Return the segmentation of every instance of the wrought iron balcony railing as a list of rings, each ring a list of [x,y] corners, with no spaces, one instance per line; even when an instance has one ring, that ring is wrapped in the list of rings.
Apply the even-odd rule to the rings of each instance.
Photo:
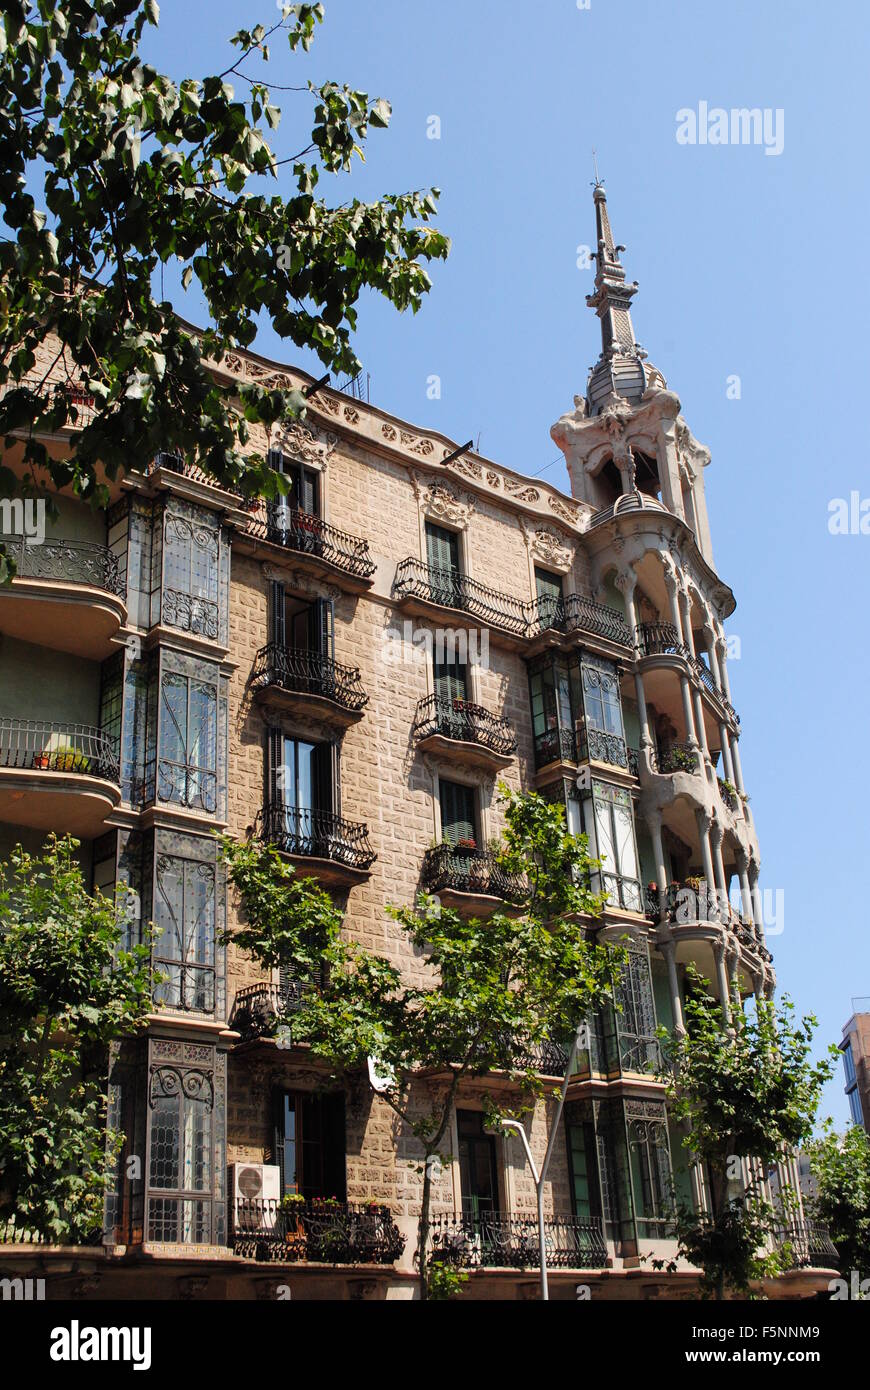
[[[85,541],[48,539],[37,545],[29,544],[21,537],[4,540],[7,553],[14,559],[18,577],[79,584],[96,588],[119,597],[125,597],[125,586],[119,572],[118,558],[108,546]]]
[[[522,1268],[536,1267],[541,1261],[538,1224],[535,1217],[484,1211],[475,1215],[442,1215],[433,1217],[431,1234],[433,1258],[467,1268],[497,1267]],[[548,1266],[555,1268],[585,1269],[602,1267],[607,1259],[607,1248],[600,1220],[582,1220],[571,1217],[548,1217],[544,1223],[544,1240]]]
[[[520,637],[528,635],[528,618],[525,604],[520,600],[484,585],[455,570],[430,566],[422,561],[409,557],[399,563],[394,582],[394,593],[400,597],[411,597],[446,608],[465,612],[478,618],[489,627]]]
[[[264,981],[239,989],[235,995],[228,1025],[240,1032],[245,1039],[267,1036],[272,1033],[277,1016],[299,1010],[311,991],[322,984],[322,976],[318,975],[317,981],[309,982],[295,979],[278,983]]]
[[[673,745],[666,749],[650,749],[650,760],[654,771],[663,774],[670,774],[678,772],[697,773],[700,767],[698,749],[694,746],[685,743]]]
[[[328,1198],[288,1203],[272,1199],[239,1199],[234,1202],[232,1241],[234,1254],[261,1260],[318,1262],[332,1264],[391,1264],[402,1255],[405,1243],[388,1206],[377,1203],[353,1205]]]
[[[257,816],[257,828],[262,839],[274,844],[285,853],[297,856],[307,856],[329,860],[353,870],[366,871],[377,857],[369,841],[367,826],[363,823],[353,823],[330,812],[301,808],[278,801],[270,801]]]
[[[720,778],[717,778],[718,788],[723,802],[731,811],[736,812],[740,803],[738,793],[727,782]]]
[[[424,888],[433,893],[452,891],[496,897],[508,902],[515,902],[522,899],[525,887],[521,877],[506,872],[501,866],[495,853],[460,843],[454,844],[445,843],[429,849],[424,856],[421,879]]]
[[[113,739],[100,728],[86,725],[33,721],[0,716],[0,767],[52,771],[94,776],[117,783],[119,774],[119,756]]]
[[[675,626],[666,622],[642,623],[636,627],[636,644],[642,656],[661,655],[678,655],[688,661],[692,659],[688,649],[682,642]]]
[[[811,1220],[791,1222],[777,1228],[774,1235],[775,1248],[786,1255],[789,1268],[839,1268],[840,1257],[825,1224]]]
[[[587,727],[579,731],[578,741],[580,760],[587,758],[629,770],[629,752],[624,738],[620,736],[600,730]]]
[[[249,515],[247,533],[257,539],[264,540],[302,555],[310,555],[358,578],[368,579],[375,573],[376,565],[370,556],[368,541],[329,525],[319,517],[302,511],[285,509],[266,503],[261,499],[254,499],[246,508]]]
[[[418,740],[435,735],[458,741],[477,744],[501,756],[509,756],[515,752],[517,745],[517,736],[508,720],[493,714],[481,706],[460,698],[446,698],[433,694],[418,701],[413,729]]]
[[[327,699],[347,710],[356,713],[364,709],[369,698],[362,686],[359,669],[341,665],[318,652],[291,648],[275,643],[271,643],[257,651],[250,684],[258,688],[273,686],[291,693],[314,695]]]
[[[565,762],[576,763],[578,759],[577,750],[577,742],[574,730],[566,728],[553,728],[535,736],[534,742],[535,762],[536,769],[540,769],[557,760]]]
[[[630,628],[618,610],[595,602],[584,595],[574,593],[561,598],[545,596],[527,606],[530,636],[551,629],[566,633],[580,632],[602,637],[618,645],[629,648],[633,645]]]

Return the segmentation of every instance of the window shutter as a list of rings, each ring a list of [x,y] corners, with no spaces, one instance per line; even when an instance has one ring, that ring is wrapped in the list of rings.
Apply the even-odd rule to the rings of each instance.
[[[275,644],[281,647],[286,647],[285,598],[285,592],[284,585],[278,581],[273,581],[271,585],[272,639]]]
[[[340,814],[340,777],[338,744],[331,742],[316,745],[314,755],[316,809],[329,813]]]
[[[289,506],[288,499],[284,494],[279,494],[274,498],[269,500],[267,504],[267,517],[269,525],[280,532],[286,532],[288,528],[288,516]],[[286,472],[282,449],[269,449],[267,456],[267,461],[270,468],[277,472],[282,473]]]
[[[310,609],[311,635],[310,643],[311,650],[329,659],[334,659],[334,602],[330,599],[318,598]]]
[[[284,1119],[285,1092],[276,1089],[272,1093],[273,1131],[273,1139],[272,1152],[273,1162],[280,1168],[280,1191],[283,1196],[285,1177],[284,1168],[285,1148]]]
[[[319,476],[317,472],[306,468],[301,468],[300,508],[313,516],[320,516],[319,493]]]
[[[341,1093],[323,1095],[322,1122],[323,1160],[322,1166],[325,1195],[334,1196],[340,1201],[346,1201],[346,1146],[345,1123],[345,1099]]]
[[[442,839],[454,843],[464,839],[476,839],[476,822],[474,793],[472,789],[463,785],[440,780],[440,792],[442,827]]]
[[[284,739],[282,729],[274,727],[267,729],[266,782],[269,798],[273,801],[281,802],[285,800],[284,775]]]

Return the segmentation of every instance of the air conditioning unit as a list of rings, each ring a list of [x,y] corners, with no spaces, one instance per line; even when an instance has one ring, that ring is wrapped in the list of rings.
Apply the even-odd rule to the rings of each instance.
[[[271,1230],[275,1225],[280,1204],[280,1168],[276,1165],[249,1163],[237,1163],[230,1166],[229,1173],[233,1203],[234,1223],[236,1231]]]

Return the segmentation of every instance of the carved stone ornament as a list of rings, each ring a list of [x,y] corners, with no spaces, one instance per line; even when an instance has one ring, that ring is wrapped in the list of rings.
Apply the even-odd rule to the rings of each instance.
[[[463,530],[467,528],[470,519],[474,511],[474,501],[468,494],[463,498],[459,491],[450,484],[441,480],[434,481],[425,486],[417,475],[412,475],[418,500],[425,517],[436,522],[445,522],[450,526]]]
[[[565,539],[550,529],[542,526],[537,527],[523,520],[522,525],[527,546],[534,560],[539,561],[546,567],[564,573],[571,569],[574,557],[574,547],[566,543]]]
[[[272,441],[273,447],[280,446],[289,457],[325,470],[327,465],[327,461],[337,442],[337,436],[330,434],[323,434],[297,422],[292,422],[276,429]]]

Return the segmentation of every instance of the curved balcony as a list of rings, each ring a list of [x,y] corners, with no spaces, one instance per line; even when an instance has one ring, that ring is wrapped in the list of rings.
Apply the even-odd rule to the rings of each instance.
[[[510,764],[517,747],[517,737],[508,720],[494,715],[484,708],[464,699],[443,698],[433,694],[418,701],[413,728],[418,748],[428,752],[460,758],[463,763],[495,772]]]
[[[397,604],[430,617],[435,610],[448,610],[457,616],[464,626],[471,626],[479,622],[498,635],[520,641],[528,635],[527,606],[522,600],[493,589],[451,569],[433,567],[418,559],[408,557],[399,563],[394,580],[393,591]]]
[[[773,1243],[776,1250],[785,1257],[786,1266],[790,1269],[817,1268],[827,1270],[840,1268],[840,1256],[831,1238],[828,1226],[820,1222],[803,1220],[787,1223],[776,1228],[773,1235]]]
[[[741,802],[738,791],[729,783],[721,778],[717,778],[717,783],[721,800],[726,808],[733,814],[737,814],[741,806]]]
[[[284,1202],[279,1199],[237,1198],[233,1204],[232,1245],[234,1254],[251,1259],[286,1262],[315,1262],[333,1265],[354,1264],[391,1264],[403,1254],[405,1242],[388,1206],[379,1203],[348,1204],[329,1198]]]
[[[340,727],[347,727],[361,718],[369,698],[362,686],[358,669],[342,665],[318,652],[286,647],[276,643],[271,643],[259,650],[256,656],[250,682],[259,701],[289,712],[319,716]]]
[[[243,987],[236,992],[229,1019],[229,1027],[240,1033],[245,1041],[271,1036],[275,1032],[277,1016],[300,1009],[305,998],[315,986],[311,983],[295,979],[281,983],[265,981]],[[317,986],[322,982],[318,977]]]
[[[319,517],[299,510],[283,510],[258,498],[245,505],[247,523],[239,539],[238,548],[259,553],[260,546],[273,547],[292,554],[296,567],[318,577],[332,577],[340,587],[350,592],[361,592],[369,589],[377,566],[370,554],[368,541],[332,526]]]
[[[700,770],[699,752],[696,746],[686,743],[673,745],[668,748],[662,749],[651,748],[650,753],[650,761],[653,771],[659,774],[670,774],[681,773],[697,774]]]
[[[540,1263],[540,1236],[536,1217],[494,1212],[482,1212],[477,1215],[466,1214],[438,1215],[431,1218],[432,1255],[436,1260],[466,1268],[536,1268]],[[544,1238],[547,1262],[551,1268],[596,1269],[604,1267],[609,1259],[601,1222],[597,1219],[583,1220],[573,1217],[548,1217],[544,1223]]]
[[[269,802],[257,816],[256,829],[261,838],[275,845],[278,850],[294,861],[300,874],[315,877],[326,886],[351,886],[366,879],[377,856],[371,846],[366,824],[351,822],[330,812],[300,808],[279,801]]]
[[[495,910],[500,903],[516,903],[522,900],[525,886],[521,877],[510,874],[503,869],[495,853],[477,848],[476,844],[460,842],[455,844],[445,843],[429,849],[424,856],[421,878],[422,886],[427,892],[438,895],[445,906],[469,915],[478,915]]]
[[[119,571],[118,558],[108,546],[85,541],[47,539],[40,544],[27,544],[22,537],[3,542],[16,565],[16,576],[10,586],[0,588],[0,630],[17,639],[77,655],[90,660],[103,660],[118,648],[112,642],[127,620],[125,586]]]
[[[673,624],[662,622],[639,624],[636,629],[636,647],[639,658],[656,657],[675,657],[687,667],[710,697],[718,715],[723,716],[736,726],[740,725],[739,716],[723,691],[716,682],[708,666],[693,654],[680,639],[676,628]]]
[[[102,832],[106,816],[120,805],[118,753],[110,736],[97,727],[3,717],[0,721],[0,820],[44,831],[54,830],[88,840]]]

